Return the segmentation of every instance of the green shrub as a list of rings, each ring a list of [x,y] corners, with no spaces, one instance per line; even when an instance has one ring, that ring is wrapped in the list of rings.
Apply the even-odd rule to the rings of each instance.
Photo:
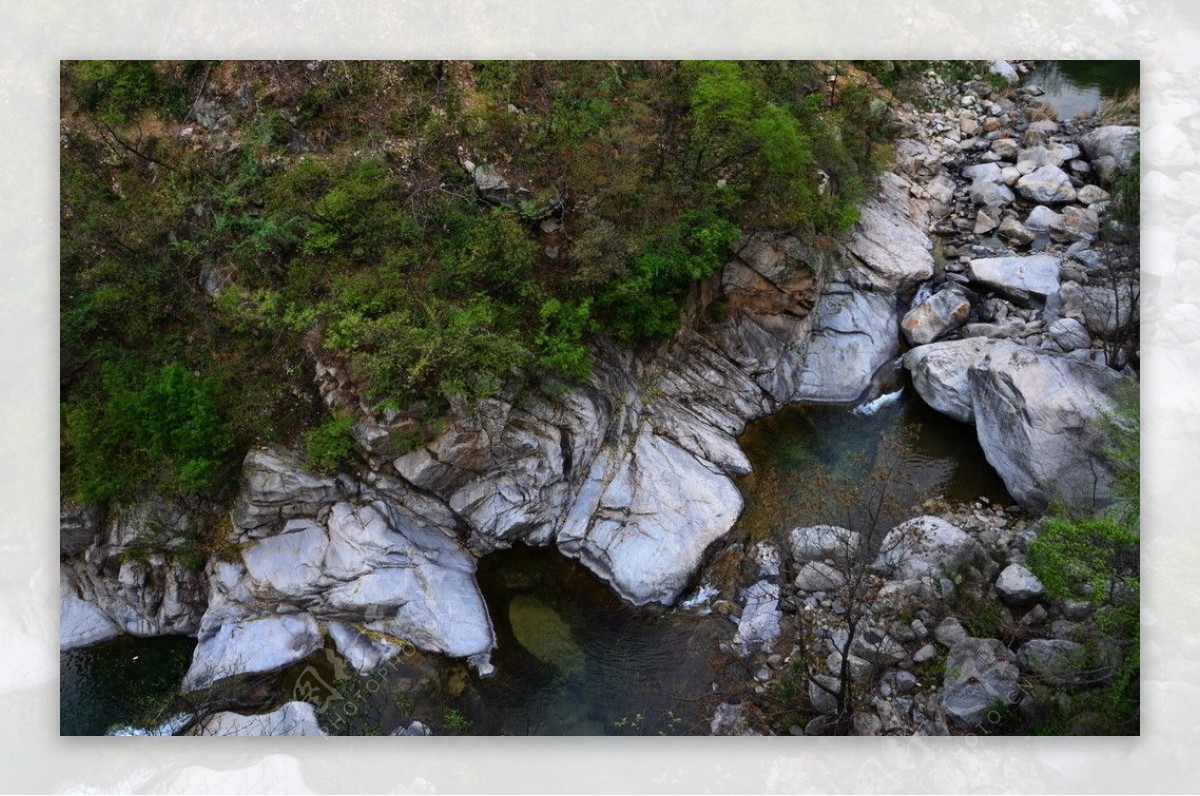
[[[338,415],[306,432],[304,438],[307,464],[313,469],[325,473],[332,473],[344,469],[352,461],[355,448],[355,442],[351,432],[356,420],[350,415]]]
[[[69,404],[64,409],[64,433],[73,466],[68,481],[74,481],[79,497],[86,502],[100,502],[127,497],[142,485],[190,493],[208,492],[225,484],[232,472],[233,438],[218,408],[216,385],[214,381],[200,378],[175,362],[145,376],[139,385],[131,371],[107,363],[102,370],[101,395]]]

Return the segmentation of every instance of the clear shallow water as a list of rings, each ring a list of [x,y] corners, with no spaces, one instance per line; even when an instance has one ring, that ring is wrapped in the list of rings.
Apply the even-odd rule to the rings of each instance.
[[[1115,96],[1138,87],[1140,79],[1140,65],[1138,61],[1099,61],[1041,61],[1034,72],[1025,82],[1040,86],[1047,93],[1041,98],[1054,107],[1060,119],[1070,119],[1082,113],[1087,114],[1099,108],[1102,99]]]
[[[972,426],[960,423],[930,409],[905,380],[899,398],[876,402],[878,409],[872,413],[856,412],[854,405],[794,405],[751,425],[740,440],[756,471],[738,483],[748,503],[737,527],[751,538],[770,538],[799,525],[831,523],[845,525],[868,522],[865,512],[883,497],[879,527],[889,527],[914,515],[913,507],[930,498],[943,497],[954,503],[970,502],[981,496],[1004,506],[1012,502],[1000,478],[986,461]]]

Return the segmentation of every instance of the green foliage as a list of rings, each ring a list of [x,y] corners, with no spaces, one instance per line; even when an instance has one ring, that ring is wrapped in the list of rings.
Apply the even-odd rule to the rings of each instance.
[[[549,298],[543,304],[540,311],[542,329],[535,341],[540,352],[539,365],[547,371],[574,382],[585,382],[591,372],[592,364],[584,339],[591,326],[591,300],[585,300],[576,304],[562,302],[554,298]]]
[[[133,383],[128,372],[110,364],[103,367],[102,394],[92,401],[78,401],[64,408],[64,435],[72,450],[79,498],[87,502],[100,502],[129,496],[136,487],[147,481],[156,482],[159,488],[195,494],[220,487],[230,474],[233,439],[219,412],[214,381],[198,378],[176,362],[151,373],[142,384]]]
[[[1136,244],[1140,230],[1140,152],[1133,157],[1130,167],[1119,171],[1113,178],[1111,188],[1113,197],[1108,213],[1108,218],[1102,232],[1106,239],[1116,242]]]
[[[186,96],[181,87],[168,83],[157,71],[152,61],[84,61],[75,63],[71,77],[76,93],[84,107],[109,124],[120,124],[130,121],[142,110],[156,106],[162,107],[173,115],[180,116],[186,109]]]
[[[1073,696],[1064,720],[1073,728],[1075,718],[1086,714],[1092,724],[1088,732],[1119,733],[1136,732],[1139,709],[1138,682],[1140,671],[1140,601],[1139,470],[1139,420],[1136,387],[1116,395],[1116,409],[1102,414],[1098,423],[1109,433],[1109,452],[1116,479],[1115,494],[1117,501],[1104,516],[1076,518],[1060,516],[1047,520],[1043,532],[1029,546],[1028,563],[1051,597],[1088,600],[1095,607],[1095,621],[1108,642],[1115,644],[1119,659],[1114,665],[1109,652],[1091,643],[1087,651],[1090,658],[1098,660],[1098,669],[1116,665],[1111,681],[1100,687]]]
[[[307,464],[315,470],[326,473],[332,473],[343,469],[352,461],[355,448],[355,442],[351,432],[355,422],[354,417],[348,414],[335,416],[306,432],[304,438]]]
[[[629,273],[610,284],[601,296],[600,305],[617,337],[628,343],[668,336],[678,328],[681,301],[692,282],[709,277],[723,263],[731,245],[741,236],[740,231],[729,222],[707,213],[690,213],[684,215],[676,226],[668,231],[656,247],[640,255],[633,263]]]

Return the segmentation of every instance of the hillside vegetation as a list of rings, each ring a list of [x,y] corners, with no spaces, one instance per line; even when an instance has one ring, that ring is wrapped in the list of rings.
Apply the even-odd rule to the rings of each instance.
[[[448,410],[538,380],[581,381],[590,371],[589,340],[602,335],[628,346],[648,345],[677,331],[682,301],[693,283],[714,273],[741,235],[755,229],[790,230],[826,247],[850,229],[886,150],[888,90],[923,64],[775,62],[65,62],[61,70],[61,357],[64,495],[87,501],[117,500],[144,488],[210,494],[228,487],[244,450],[257,443],[309,444],[311,464],[332,469],[350,457],[349,418],[329,415],[313,386],[313,356],[343,365],[375,409],[406,414],[428,435]]]

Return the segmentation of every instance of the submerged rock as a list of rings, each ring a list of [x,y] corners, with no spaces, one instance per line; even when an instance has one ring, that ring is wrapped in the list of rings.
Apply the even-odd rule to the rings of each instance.
[[[564,674],[570,674],[582,668],[584,664],[583,650],[574,642],[570,628],[554,609],[537,599],[522,594],[511,601],[509,607],[509,620],[517,641],[540,661],[552,665]]]

